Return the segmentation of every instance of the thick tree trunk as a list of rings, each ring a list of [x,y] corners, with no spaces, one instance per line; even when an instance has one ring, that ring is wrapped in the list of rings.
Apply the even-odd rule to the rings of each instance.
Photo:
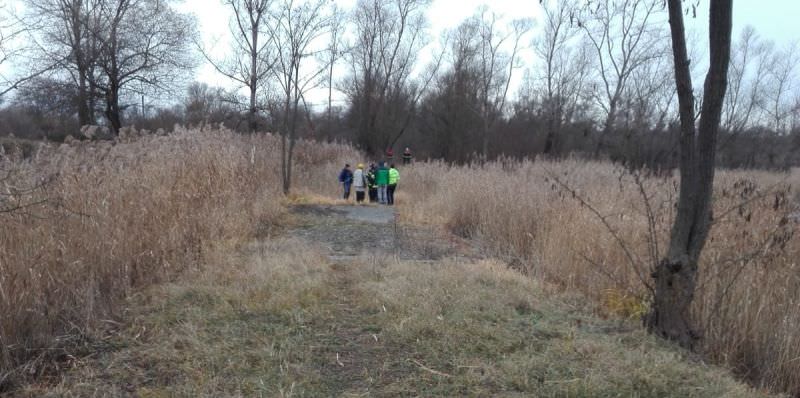
[[[108,81],[108,85],[105,90],[106,102],[106,109],[105,113],[113,134],[117,135],[122,127],[121,116],[121,110],[119,105],[120,83],[121,85],[118,63],[118,28],[122,20],[125,9],[120,8],[111,24],[109,35],[107,55],[109,58],[109,63],[105,70]]]
[[[84,70],[79,69],[78,74],[79,74],[78,95],[77,101],[79,126],[94,124],[90,117],[90,103],[85,72]]]
[[[609,111],[607,115],[602,129],[598,137],[598,141],[595,147],[594,157],[596,158],[600,156],[606,147],[606,140],[609,135],[611,135],[614,130],[616,121],[617,105],[617,100],[612,100],[609,107]]]
[[[88,124],[96,124],[96,114],[98,95],[98,89],[93,79],[89,79],[88,98],[87,96],[88,115],[87,120]],[[93,73],[93,71],[90,71],[90,77]]]
[[[481,153],[483,157],[483,160],[488,160],[489,150],[489,140],[490,128],[488,120],[488,114],[484,113],[482,129],[482,138]]]
[[[86,54],[84,51],[84,45],[86,40],[83,29],[85,24],[82,13],[83,5],[82,1],[78,0],[69,4],[68,16],[70,19],[72,56],[77,69],[78,85],[78,94],[77,103],[78,121],[81,126],[93,124],[91,117],[89,95],[89,91],[87,87],[89,65]]]
[[[677,342],[685,347],[692,348],[700,335],[692,328],[691,305],[695,292],[698,261],[708,235],[712,216],[711,204],[715,166],[716,143],[727,82],[732,23],[732,0],[710,0],[710,64],[704,86],[703,103],[698,129],[694,125],[694,101],[688,55],[686,47],[682,0],[668,0],[676,83],[678,95],[681,126],[680,144],[681,150],[680,167],[681,181],[677,215],[672,229],[667,257],[660,262],[653,274],[655,281],[655,294],[651,310],[644,322],[651,332]]]
[[[291,191],[292,177],[293,151],[295,146],[297,129],[298,111],[300,96],[299,90],[295,87],[295,98],[293,104],[292,117],[288,134],[288,145],[286,159],[287,159],[285,179],[284,180],[284,193],[287,194]],[[299,73],[299,71],[297,71],[296,78]]]
[[[547,156],[552,154],[554,150],[556,130],[557,117],[560,125],[560,116],[557,116],[557,112],[556,108],[553,103],[553,99],[551,95],[548,101],[548,105],[550,108],[548,111],[547,127],[547,131],[543,154]]]
[[[248,128],[250,133],[255,133],[257,130],[257,119],[256,96],[256,89],[255,82],[251,80],[250,95],[250,101],[248,115]]]
[[[290,96],[291,88],[286,88],[286,96],[284,101],[283,118],[283,132],[281,142],[282,183],[282,187],[284,195],[288,195],[290,191],[290,167],[288,157],[289,147],[287,144],[289,133],[289,119],[290,105],[291,101]]]
[[[117,135],[122,127],[121,112],[119,104],[119,92],[118,88],[112,85],[107,93],[106,106],[106,116],[113,134]]]

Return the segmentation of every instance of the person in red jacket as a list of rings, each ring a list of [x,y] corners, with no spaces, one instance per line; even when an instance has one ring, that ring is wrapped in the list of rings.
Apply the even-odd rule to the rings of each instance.
[[[391,163],[393,159],[393,149],[390,147],[389,146],[386,150],[385,154],[386,156],[386,161],[389,163]]]

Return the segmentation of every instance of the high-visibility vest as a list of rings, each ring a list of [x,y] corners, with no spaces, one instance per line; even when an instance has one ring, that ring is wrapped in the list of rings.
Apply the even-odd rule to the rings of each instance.
[[[394,168],[390,168],[389,171],[389,185],[394,185],[398,183],[399,181],[399,172],[398,170]]]

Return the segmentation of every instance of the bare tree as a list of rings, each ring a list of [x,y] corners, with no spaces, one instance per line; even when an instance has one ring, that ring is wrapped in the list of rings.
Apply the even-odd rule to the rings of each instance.
[[[447,55],[447,65],[435,80],[432,92],[426,97],[424,109],[428,113],[424,122],[431,131],[427,134],[433,142],[435,152],[452,159],[466,160],[468,153],[481,153],[484,157],[488,155],[490,139],[498,121],[504,118],[512,74],[515,69],[519,67],[518,56],[523,37],[530,27],[532,21],[526,20],[511,21],[510,28],[505,28],[507,22],[483,7],[445,36],[443,46],[447,50],[440,53]]]
[[[218,87],[211,87],[204,83],[195,82],[189,85],[183,105],[184,120],[187,125],[193,126],[197,125],[223,123],[232,119],[240,114],[233,106],[238,102],[235,98],[235,94],[227,92],[222,88]]]
[[[489,10],[485,5],[465,24],[473,24],[475,31],[475,56],[474,63],[479,81],[479,89],[480,107],[476,110],[482,121],[482,153],[484,157],[488,156],[490,132],[498,118],[502,115],[505,109],[513,71],[519,67],[517,59],[522,39],[532,26],[532,20],[520,19],[511,22],[511,30],[502,29],[500,17]]]
[[[647,63],[667,55],[667,50],[664,45],[666,38],[657,24],[663,21],[660,14],[663,0],[600,0],[595,2],[589,2],[582,10],[576,22],[586,35],[596,55],[595,70],[600,89],[596,91],[596,101],[603,114],[603,125],[595,152],[599,153],[603,149],[607,135],[613,130],[617,118],[621,100],[634,72]]]
[[[632,134],[648,130],[663,130],[671,120],[677,121],[677,114],[673,112],[676,95],[674,87],[674,80],[671,75],[672,62],[666,57],[660,57],[644,64],[632,72],[630,82],[620,98],[621,109],[617,116],[618,124],[623,125],[625,132],[625,142],[629,143]]]
[[[796,75],[797,64],[800,59],[800,54],[797,41],[775,52],[769,59],[769,65],[764,76],[760,76],[765,82],[766,87],[763,108],[768,119],[768,123],[777,134],[786,134],[790,128],[788,122],[794,107],[794,99],[790,95],[798,88],[793,86],[797,83]]]
[[[99,11],[104,0],[27,0],[28,14],[25,23],[32,27],[32,40],[38,50],[33,60],[36,65],[32,74],[45,70],[41,65],[51,65],[57,73],[65,75],[76,87],[77,97],[75,101],[79,125],[95,124],[95,105],[97,94],[95,83],[97,76],[96,60],[99,55],[98,37],[94,34],[99,28],[98,24],[100,20]]]
[[[179,13],[172,8],[167,0],[105,0],[100,7],[100,23],[92,33],[99,43],[100,51],[97,60],[97,66],[102,73],[95,83],[105,100],[105,115],[112,130],[116,133],[122,126],[122,116],[124,109],[121,97],[127,93],[144,94],[141,90],[147,90],[154,93],[168,92],[187,75],[186,71],[191,70],[194,65],[190,44],[196,35],[194,21],[187,16]]]
[[[581,41],[576,41],[579,31],[574,20],[577,4],[573,1],[547,1],[542,3],[544,26],[542,36],[534,41],[534,51],[544,64],[541,75],[542,84],[540,101],[547,118],[547,129],[543,153],[547,155],[553,151],[556,144],[556,133],[560,127],[569,117],[570,109],[574,109],[583,95],[589,64],[586,48]]]
[[[301,111],[301,101],[305,108],[305,95],[312,89],[320,85],[325,73],[328,69],[328,65],[314,62],[317,55],[325,49],[315,47],[317,40],[329,33],[333,19],[326,6],[328,0],[283,0],[271,12],[268,30],[276,52],[276,61],[272,70],[281,93],[280,120],[282,141],[281,166],[284,193],[288,194],[291,188],[293,154]]]
[[[38,50],[32,61],[42,64],[52,63],[56,75],[73,83],[77,88],[76,108],[80,124],[94,124],[96,102],[104,102],[104,114],[112,130],[117,131],[121,126],[124,107],[121,96],[165,91],[176,86],[192,64],[188,44],[195,34],[194,21],[172,9],[170,0],[26,0],[30,23],[33,33],[31,38]]]
[[[327,85],[328,93],[327,116],[326,122],[328,131],[332,128],[333,108],[334,74],[334,68],[344,51],[343,35],[345,31],[345,21],[336,5],[334,3],[331,13],[332,16],[330,29],[328,46],[324,54],[324,61],[328,66],[328,80]]]
[[[481,131],[478,127],[481,123],[476,111],[481,106],[478,97],[478,78],[471,62],[475,58],[474,39],[474,31],[471,26],[463,25],[442,35],[442,46],[447,50],[442,52],[447,58],[447,65],[434,81],[431,89],[422,102],[421,121],[426,131],[425,137],[431,142],[431,155],[451,160],[466,161],[468,154],[477,150],[472,144],[481,138]]]
[[[790,116],[790,133],[794,135],[800,134],[800,92],[794,92],[793,105]],[[793,148],[793,151],[797,149],[800,145],[800,142]]]
[[[652,275],[655,280],[654,296],[651,309],[645,320],[648,330],[665,338],[673,340],[686,347],[692,347],[699,336],[692,326],[691,311],[697,280],[698,260],[710,231],[712,216],[712,195],[715,167],[717,140],[723,104],[727,87],[727,76],[730,59],[732,20],[732,0],[710,0],[709,38],[710,60],[704,86],[699,122],[695,124],[694,96],[683,19],[684,9],[682,0],[668,0],[669,20],[672,39],[675,79],[678,97],[680,122],[680,186],[677,213],[672,229],[666,258],[660,261]]]
[[[248,117],[248,127],[251,133],[258,129],[257,115],[259,108],[258,102],[259,90],[267,84],[263,81],[271,72],[271,68],[274,63],[274,46],[264,24],[268,23],[268,15],[272,0],[224,0],[223,4],[230,8],[233,14],[229,23],[229,28],[231,35],[231,54],[227,54],[223,59],[217,60],[206,50],[200,50],[209,63],[221,74],[248,89],[249,96]]]
[[[413,111],[412,75],[419,53],[425,45],[426,29],[425,10],[432,0],[359,0],[354,10],[353,19],[355,38],[346,57],[351,70],[345,89],[349,98],[351,118],[357,132],[357,142],[368,152],[381,152],[392,144],[394,132],[403,130],[409,119],[409,112]]]
[[[4,4],[0,6],[0,65],[2,65],[8,61],[13,53],[11,43],[17,33],[14,24],[9,21],[8,9],[10,5]]]
[[[732,49],[731,60],[726,97],[723,107],[723,117],[722,128],[731,133],[740,133],[750,126],[751,122],[757,120],[760,106],[763,102],[765,88],[763,82],[771,61],[774,46],[770,43],[760,39],[752,26],[747,26],[742,30],[740,38]]]
[[[20,26],[13,17],[10,4],[2,4],[0,7],[0,98],[7,93],[17,87],[17,83],[7,75],[2,73],[4,67],[7,67],[10,62],[21,50],[15,42],[25,31],[25,28]]]

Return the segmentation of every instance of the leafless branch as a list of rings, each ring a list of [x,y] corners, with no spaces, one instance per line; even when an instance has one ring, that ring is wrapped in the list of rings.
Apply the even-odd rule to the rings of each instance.
[[[583,206],[587,208],[603,225],[613,238],[624,254],[632,271],[636,274],[642,285],[646,287],[649,291],[653,292],[653,288],[649,280],[641,271],[639,266],[642,262],[634,252],[630,249],[628,244],[620,235],[617,229],[612,226],[608,221],[608,217],[604,215],[590,203],[585,199],[574,189],[562,180],[556,173],[545,167],[545,171],[552,180],[568,193]],[[651,237],[653,240],[655,237]]]

